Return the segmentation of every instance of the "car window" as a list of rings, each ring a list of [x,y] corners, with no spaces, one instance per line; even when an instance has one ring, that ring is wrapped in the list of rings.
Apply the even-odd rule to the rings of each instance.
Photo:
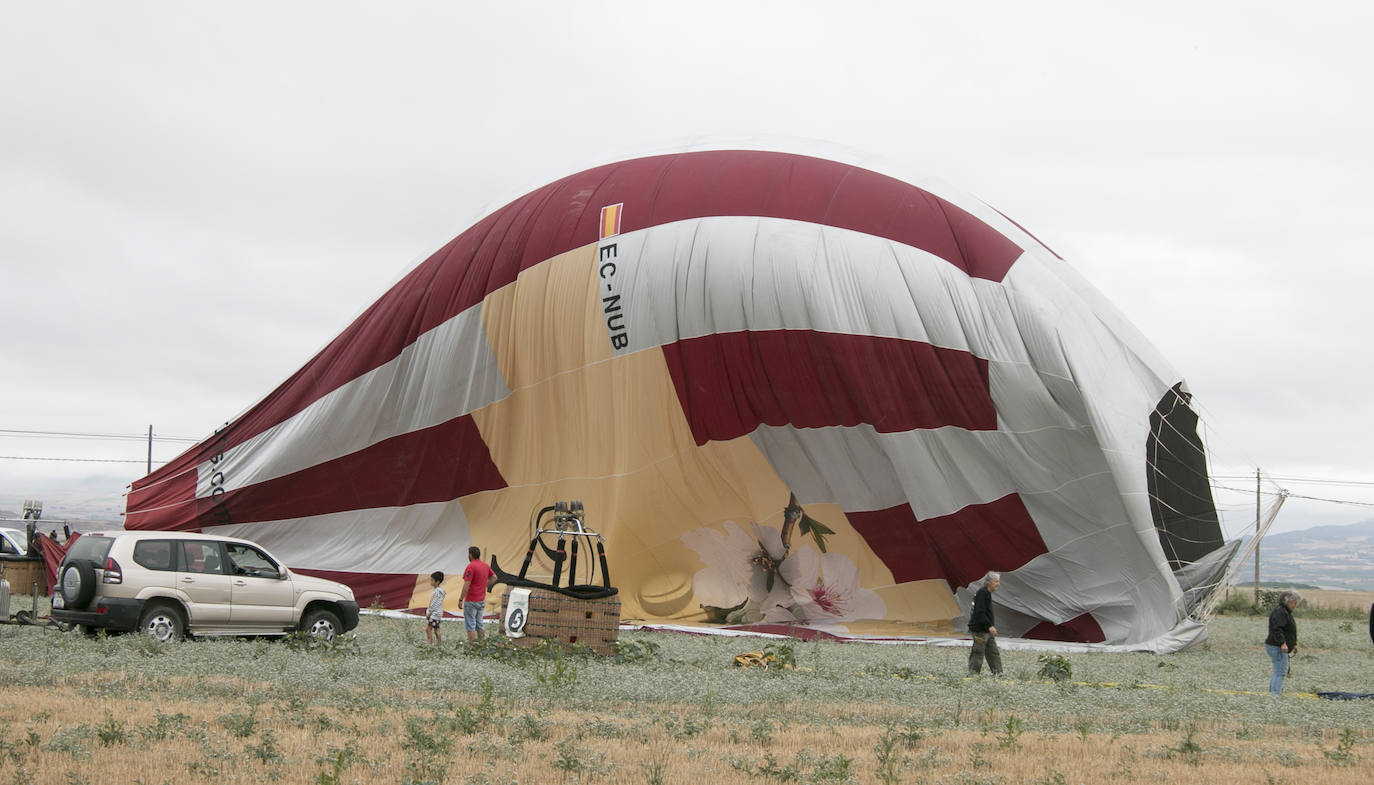
[[[174,562],[173,555],[173,542],[168,540],[140,540],[134,545],[132,557],[134,562],[148,569],[169,571],[173,569]]]
[[[78,560],[87,560],[100,564],[104,563],[107,555],[113,544],[114,540],[110,537],[95,535],[86,535],[76,539],[72,544],[64,559],[64,563],[69,563]]]
[[[181,571],[193,573],[212,574],[224,574],[220,557],[220,543],[211,541],[182,541],[181,546]]]
[[[7,535],[0,535],[0,553],[8,555],[18,555],[19,552],[15,545],[13,545]]]
[[[277,578],[279,574],[279,568],[263,551],[248,545],[237,543],[226,543],[226,549],[229,557],[231,571],[235,574],[259,577]]]

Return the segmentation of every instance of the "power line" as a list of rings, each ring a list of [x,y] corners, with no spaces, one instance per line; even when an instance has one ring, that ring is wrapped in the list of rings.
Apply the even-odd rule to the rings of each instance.
[[[146,442],[150,437],[146,434],[112,434],[77,432],[67,432],[9,429],[0,429],[0,435],[7,436],[53,438],[105,439],[110,440],[128,440]],[[155,441],[190,443],[194,444],[201,440],[183,437],[159,436],[154,435],[150,438]]]
[[[1335,503],[1356,506],[1369,507],[1374,508],[1374,503],[1368,502],[1363,502],[1347,500],[1341,500],[1295,494],[1290,493],[1288,497],[1294,498]]]
[[[1238,488],[1217,484],[1213,484],[1212,488],[1247,494],[1256,494],[1256,488]],[[1260,491],[1261,495],[1270,496],[1275,496],[1284,495],[1285,492],[1279,491],[1266,491]]]
[[[1286,491],[1261,491],[1259,495],[1268,496],[1285,496],[1289,498],[1293,498],[1366,507],[1374,507],[1374,503],[1350,500],[1335,499],[1297,494]],[[1216,489],[1248,494],[1256,493],[1255,488],[1238,488],[1217,484],[1211,486]]]
[[[1374,481],[1366,481],[1344,480],[1309,478],[1270,474],[1266,473],[1263,478],[1275,481],[1310,484],[1358,487],[1374,487]],[[1216,479],[1247,479],[1253,477],[1253,473],[1245,475],[1211,475]]]
[[[1374,483],[1368,482],[1315,481],[1309,480],[1298,480],[1291,478],[1276,477],[1275,480],[1285,484],[1298,485],[1304,485],[1320,487],[1366,489],[1374,488]]]
[[[0,456],[0,460],[21,460],[42,461],[65,462],[92,462],[146,464],[145,460],[111,459],[68,458],[48,457],[23,456]]]

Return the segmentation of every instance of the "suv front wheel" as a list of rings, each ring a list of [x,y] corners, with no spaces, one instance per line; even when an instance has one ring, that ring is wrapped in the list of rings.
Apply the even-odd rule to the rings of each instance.
[[[185,632],[185,620],[183,614],[176,606],[165,603],[150,603],[141,614],[137,628],[142,632],[161,642],[166,642],[183,639]]]
[[[301,629],[306,632],[309,637],[325,641],[331,641],[338,635],[341,628],[341,623],[338,616],[330,610],[323,608],[314,608],[307,612],[301,624]]]

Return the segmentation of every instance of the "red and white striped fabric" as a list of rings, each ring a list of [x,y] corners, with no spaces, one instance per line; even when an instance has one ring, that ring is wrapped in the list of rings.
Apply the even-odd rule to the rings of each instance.
[[[1180,589],[1163,555],[1149,509],[1145,464],[1150,412],[1179,378],[1139,334],[1062,260],[1010,220],[979,202],[847,164],[779,152],[724,150],[640,158],[580,172],[517,199],[458,236],[394,286],[296,374],[220,432],[134,485],[128,497],[127,528],[225,531],[261,542],[294,566],[351,583],[363,604],[422,608],[429,571],[461,572],[471,542],[512,562],[525,551],[530,510],[563,498],[585,498],[589,523],[604,534],[628,617],[701,620],[706,542],[724,543],[750,521],[776,526],[790,493],[834,533],[828,543],[788,544],[789,549],[821,547],[850,561],[867,615],[825,619],[850,626],[928,623],[960,615],[960,591],[992,568],[1003,572],[997,620],[1002,634],[1128,644],[1162,637],[1181,621]],[[849,566],[824,561],[815,588]],[[721,597],[747,595],[747,575]]]

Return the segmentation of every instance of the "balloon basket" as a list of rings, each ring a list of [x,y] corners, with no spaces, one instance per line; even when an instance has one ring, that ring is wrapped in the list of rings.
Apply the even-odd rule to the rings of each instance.
[[[38,592],[43,592],[47,585],[47,574],[45,562],[40,558],[19,558],[0,560],[0,573],[10,584],[13,594],[30,594],[36,584]]]
[[[529,589],[527,616],[524,621],[521,637],[510,637],[511,642],[517,646],[534,647],[544,640],[555,640],[564,646],[583,644],[598,654],[613,655],[619,631],[621,602],[618,596],[595,599],[577,599],[546,589]],[[507,619],[511,593],[509,589],[502,594],[502,619]]]

